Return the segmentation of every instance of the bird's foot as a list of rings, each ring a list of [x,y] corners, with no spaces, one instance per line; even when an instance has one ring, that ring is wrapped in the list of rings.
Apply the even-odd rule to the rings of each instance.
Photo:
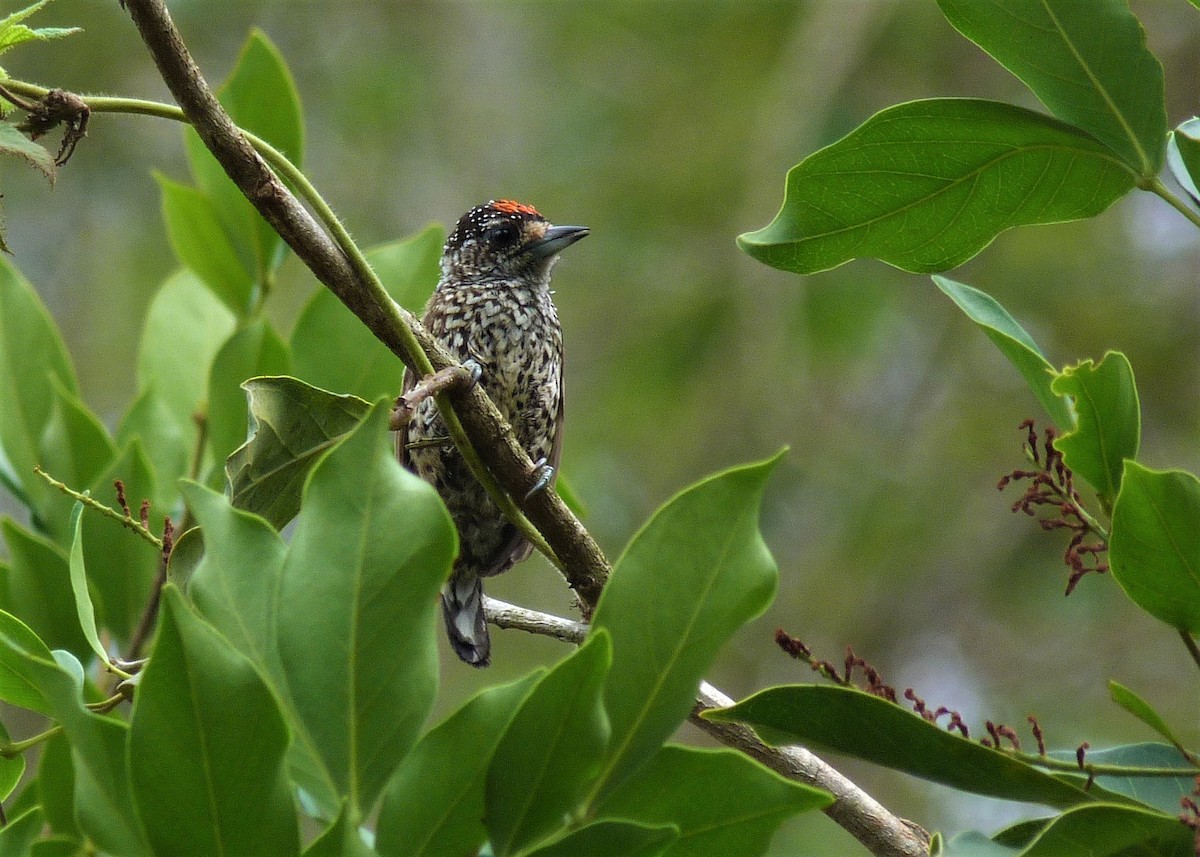
[[[482,366],[473,359],[468,359],[460,366],[451,366],[424,377],[416,383],[403,395],[398,397],[389,417],[389,430],[396,431],[402,429],[408,422],[418,405],[424,400],[444,391],[455,390],[465,392],[476,386],[482,374]]]
[[[532,496],[548,487],[554,478],[556,471],[555,467],[548,464],[546,457],[541,457],[534,464],[532,474],[535,478],[534,484],[523,497],[523,502],[528,500]]]

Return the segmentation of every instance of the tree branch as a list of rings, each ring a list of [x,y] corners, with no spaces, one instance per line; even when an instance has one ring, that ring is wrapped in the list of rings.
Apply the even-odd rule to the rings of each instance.
[[[697,703],[689,719],[696,726],[724,744],[745,753],[785,777],[830,792],[836,799],[823,812],[878,857],[925,857],[928,853],[928,835],[918,826],[897,817],[851,781],[811,752],[799,746],[773,747],[762,742],[752,730],[742,724],[710,721],[699,716],[703,710],[733,706],[734,700],[704,681],[700,686]],[[484,608],[488,621],[503,629],[517,629],[578,644],[583,641],[589,627],[584,623],[516,606],[484,595]]]
[[[161,75],[188,120],[233,181],[314,275],[419,377],[457,364],[411,314],[395,305],[338,223],[334,232],[344,239],[340,248],[265,163],[218,102],[189,53],[162,0],[127,0],[126,6]],[[611,567],[602,551],[554,490],[544,490],[522,499],[535,480],[533,463],[514,438],[509,426],[480,386],[456,398],[452,406],[446,393],[438,396],[438,403],[457,445],[484,485],[497,481],[506,495],[499,499],[535,544],[548,549],[578,596],[586,617],[595,605]]]

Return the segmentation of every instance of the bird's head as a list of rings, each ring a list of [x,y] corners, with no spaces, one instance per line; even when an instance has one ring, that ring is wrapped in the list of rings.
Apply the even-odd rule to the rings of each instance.
[[[461,218],[445,244],[442,262],[443,279],[457,282],[504,279],[535,281],[547,279],[559,252],[590,233],[585,226],[553,226],[532,206],[509,200],[494,200],[470,210]]]

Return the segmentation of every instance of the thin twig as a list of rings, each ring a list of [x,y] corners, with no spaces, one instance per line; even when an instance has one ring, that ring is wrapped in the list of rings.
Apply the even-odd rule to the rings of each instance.
[[[1179,632],[1181,639],[1195,663],[1200,667],[1200,647],[1190,632],[1182,629]]]
[[[811,752],[799,746],[773,747],[762,742],[750,728],[738,723],[709,721],[700,717],[701,711],[734,705],[734,701],[707,682],[701,684],[696,705],[690,717],[692,723],[722,743],[747,754],[783,776],[829,792],[834,795],[836,801],[823,811],[874,854],[889,857],[925,857],[928,853],[928,839],[920,827],[897,817],[852,782]],[[503,629],[517,629],[578,644],[586,637],[588,626],[583,623],[517,606],[485,596],[484,609],[489,622]]]
[[[35,466],[34,472],[59,491],[79,502],[88,508],[114,520],[137,534],[160,550],[163,546],[162,540],[157,537],[138,521],[130,515],[122,514],[87,494],[75,490],[52,477],[39,466]]]

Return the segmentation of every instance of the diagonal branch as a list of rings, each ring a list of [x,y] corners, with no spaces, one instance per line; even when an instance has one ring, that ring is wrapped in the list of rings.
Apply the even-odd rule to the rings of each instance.
[[[927,834],[918,826],[897,817],[842,774],[806,749],[799,746],[773,747],[763,742],[749,727],[736,723],[708,721],[699,715],[707,709],[729,707],[735,702],[708,682],[701,682],[697,702],[689,718],[693,724],[723,744],[743,752],[785,777],[830,792],[836,800],[823,812],[873,853],[882,857],[924,857],[929,853]],[[517,629],[574,643],[582,642],[589,627],[584,623],[524,608],[484,596],[484,608],[488,621],[500,628]]]
[[[419,377],[456,364],[415,318],[392,301],[339,224],[334,231],[343,239],[340,246],[326,233],[247,141],[218,102],[189,53],[162,0],[127,0],[125,5],[171,93],[203,141],[241,191],[311,271],[328,288]],[[554,491],[538,491],[523,499],[534,481],[534,464],[513,437],[510,427],[479,386],[452,400],[444,393],[437,400],[457,445],[483,484],[498,482],[506,496],[497,498],[536,545],[543,539],[580,600],[585,616],[594,608],[611,566],[594,540]],[[522,525],[525,516],[532,527]]]

